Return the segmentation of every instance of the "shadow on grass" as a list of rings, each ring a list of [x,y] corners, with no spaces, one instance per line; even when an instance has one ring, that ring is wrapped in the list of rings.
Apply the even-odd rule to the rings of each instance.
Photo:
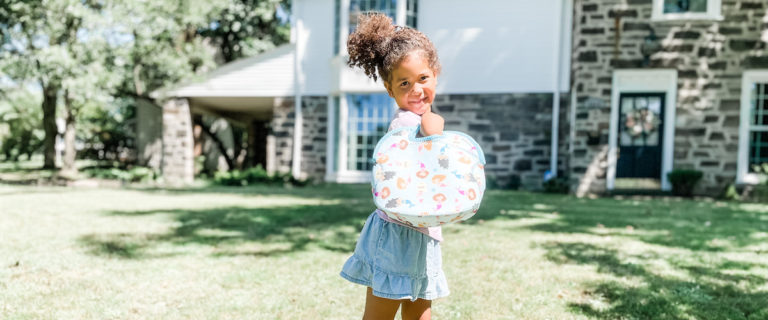
[[[638,279],[641,285],[633,286],[616,281],[604,281],[591,284],[591,289],[581,292],[586,300],[604,300],[609,305],[595,307],[594,303],[571,303],[569,307],[578,312],[601,319],[765,319],[768,315],[768,291],[757,290],[768,280],[763,276],[732,274],[739,271],[745,272],[753,268],[762,268],[766,266],[745,262],[727,260],[723,262],[712,264],[702,260],[680,257],[649,256],[645,254],[635,256],[622,253],[617,250],[586,243],[568,243],[548,242],[541,246],[548,251],[546,258],[560,264],[572,263],[594,265],[600,273],[610,274],[619,278]],[[641,262],[662,259],[679,269],[684,270],[688,275],[664,276],[649,269],[649,265]]]
[[[222,186],[214,185],[199,187],[180,188],[140,187],[131,187],[127,189],[136,191],[154,194],[161,194],[169,196],[187,196],[197,194],[220,194],[250,196],[291,196],[300,197],[306,199],[344,199],[367,200],[367,203],[373,206],[370,192],[371,188],[370,184],[341,184],[323,183],[307,186],[294,186],[275,183],[277,184],[258,184],[246,186]]]
[[[190,244],[198,244],[213,247],[214,256],[244,255],[267,256],[286,254],[306,250],[313,247],[331,251],[352,253],[357,237],[366,217],[373,210],[367,206],[358,205],[354,202],[339,202],[333,204],[311,205],[293,205],[251,208],[234,206],[209,209],[184,209],[136,211],[114,211],[107,214],[129,216],[140,216],[160,214],[168,215],[177,222],[177,226],[166,233],[154,234],[129,234],[123,233],[111,234],[87,235],[79,239],[82,244],[87,247],[92,254],[129,259],[141,259],[158,257],[154,253],[159,247],[176,246],[181,247]]]
[[[765,237],[755,236],[768,230],[767,214],[757,211],[744,210],[739,203],[725,202],[708,202],[674,199],[676,198],[658,198],[647,200],[626,200],[604,199],[588,200],[562,197],[552,199],[551,206],[559,213],[558,217],[550,222],[529,226],[531,230],[553,233],[572,233],[611,236],[615,235],[635,239],[652,244],[698,251],[717,252],[750,250],[759,253],[761,249],[747,248],[765,243]]]

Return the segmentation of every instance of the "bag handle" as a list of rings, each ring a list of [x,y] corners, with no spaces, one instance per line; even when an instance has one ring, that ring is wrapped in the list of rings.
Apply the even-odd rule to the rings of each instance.
[[[420,142],[434,140],[444,138],[444,134],[426,136],[422,137],[416,137],[417,134],[420,133],[421,125],[417,125],[415,130],[412,131],[408,136],[410,142]]]
[[[421,125],[416,126],[402,127],[389,132],[385,136],[380,139],[376,146],[374,150],[373,156],[369,160],[372,164],[376,164],[376,155],[380,146],[381,146],[381,141],[393,134],[402,130],[412,130],[407,136],[410,142],[420,142],[440,139],[445,137],[444,133],[447,131],[445,131],[439,135],[432,135],[424,137],[415,137],[420,131]],[[484,165],[486,164],[486,160],[484,156],[484,153],[480,147],[474,139],[468,135],[462,132],[454,131],[449,132],[463,136],[469,140],[475,147],[477,153],[479,157],[480,162]]]

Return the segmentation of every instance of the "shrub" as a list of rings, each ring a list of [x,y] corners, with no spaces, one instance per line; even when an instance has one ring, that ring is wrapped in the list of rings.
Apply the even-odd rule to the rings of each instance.
[[[570,189],[569,179],[566,177],[556,177],[546,180],[543,184],[544,192],[549,193],[554,193],[565,194],[569,193]]]
[[[214,177],[213,183],[218,185],[233,186],[243,186],[255,184],[276,184],[274,183],[288,184],[296,186],[305,186],[312,181],[308,179],[296,179],[289,173],[277,173],[270,176],[259,164],[256,167],[245,170],[234,170],[227,172],[217,172]]]
[[[129,169],[113,168],[101,168],[97,167],[84,169],[83,172],[88,176],[94,178],[119,180],[127,182],[149,182],[155,180],[158,176],[152,168],[135,166]]]
[[[701,179],[703,175],[702,171],[695,170],[675,169],[668,173],[667,176],[669,180],[672,185],[672,190],[673,194],[681,196],[690,197],[693,195],[693,191],[696,185]]]

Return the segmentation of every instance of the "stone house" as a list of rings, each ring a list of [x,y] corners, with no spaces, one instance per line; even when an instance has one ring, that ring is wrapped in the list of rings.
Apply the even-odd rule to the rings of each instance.
[[[396,107],[381,83],[368,80],[362,72],[346,67],[346,40],[362,12],[374,10],[386,13],[398,24],[415,27],[427,34],[437,46],[444,72],[438,77],[437,97],[434,107],[446,120],[447,129],[464,131],[475,137],[486,151],[488,175],[498,184],[519,183],[532,188],[540,186],[545,171],[564,171],[562,153],[566,131],[560,118],[565,116],[569,88],[570,48],[571,3],[558,0],[485,0],[481,7],[474,2],[448,0],[293,0],[291,43],[258,56],[244,59],[223,66],[202,79],[156,93],[163,110],[145,111],[146,117],[158,117],[157,112],[162,112],[163,130],[155,128],[154,141],[162,140],[162,152],[142,152],[145,158],[159,159],[166,180],[188,182],[193,179],[193,159],[198,139],[190,120],[201,115],[217,115],[248,128],[248,132],[264,132],[249,137],[253,147],[262,147],[256,161],[272,172],[292,172],[294,176],[341,183],[370,181],[370,154],[380,136],[384,133]]]
[[[704,171],[700,193],[717,193],[730,183],[755,183],[758,179],[752,165],[762,163],[768,155],[768,126],[763,127],[763,100],[768,81],[768,20],[766,0],[486,0],[475,2],[445,0],[294,0],[291,43],[266,53],[226,65],[197,82],[177,86],[158,95],[164,106],[151,117],[162,115],[163,130],[154,131],[162,147],[148,153],[171,181],[191,181],[195,141],[190,119],[205,113],[220,116],[247,128],[253,163],[261,163],[270,171],[292,172],[294,176],[334,182],[369,182],[369,156],[396,108],[382,86],[344,65],[346,39],[361,11],[377,10],[389,14],[397,24],[415,26],[434,41],[443,64],[434,109],[446,119],[446,129],[464,131],[477,139],[487,155],[487,176],[500,186],[519,185],[531,189],[540,188],[546,171],[568,179],[572,191],[580,195],[605,193],[629,189],[670,190],[665,173],[680,167]]]
[[[729,184],[756,183],[758,179],[753,166],[767,161],[768,113],[764,92],[768,83],[768,11],[768,1],[742,0],[580,0],[574,6],[572,83],[574,95],[568,123],[570,141],[568,174],[577,193],[600,193],[639,186],[666,190],[670,188],[666,173],[673,169],[694,169],[704,172],[698,193],[718,194]]]

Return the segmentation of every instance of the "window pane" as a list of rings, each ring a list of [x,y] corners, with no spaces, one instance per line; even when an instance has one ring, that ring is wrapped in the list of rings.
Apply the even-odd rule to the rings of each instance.
[[[750,104],[751,105],[750,116],[752,125],[768,125],[768,84],[762,83],[757,83],[753,85]]]
[[[350,0],[349,25],[349,32],[352,33],[356,28],[358,20],[361,14],[373,11],[380,12],[385,14],[394,20],[396,15],[396,0]]]
[[[690,12],[707,13],[707,0],[664,0],[664,4],[663,13],[683,13]]]
[[[768,131],[751,131],[750,134],[749,161],[749,172],[756,172],[755,166],[760,166],[764,163],[768,162]]]
[[[646,147],[658,146],[660,142],[661,118],[661,96],[657,95],[650,95],[646,96],[638,95],[633,95],[629,96],[621,96],[620,104],[621,108],[620,119],[620,127],[619,140],[620,146],[648,146]]]
[[[347,170],[355,170],[368,171],[372,169],[372,164],[370,160],[373,155],[374,148],[379,139],[385,134],[394,109],[394,101],[385,94],[347,94],[349,121],[348,126],[358,130],[349,130],[349,135],[347,139],[349,145],[347,154],[349,159]]]

